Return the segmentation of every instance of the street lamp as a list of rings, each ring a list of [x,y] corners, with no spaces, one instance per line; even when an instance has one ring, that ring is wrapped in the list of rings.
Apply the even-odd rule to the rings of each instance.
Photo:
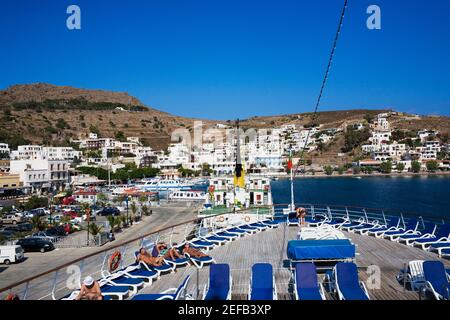
[[[129,201],[128,197],[130,196],[126,195],[125,199],[126,203],[126,214],[127,224],[129,224],[130,223],[129,218],[129,214],[128,199]]]

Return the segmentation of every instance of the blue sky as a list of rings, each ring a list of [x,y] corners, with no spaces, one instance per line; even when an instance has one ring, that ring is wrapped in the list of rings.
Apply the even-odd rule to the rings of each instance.
[[[0,36],[3,45],[0,51],[0,88],[4,89],[12,84],[41,82],[85,88],[127,91],[148,105],[178,115],[219,119],[245,118],[250,116],[310,112],[315,104],[342,6],[343,0],[318,0],[314,1],[292,0],[95,0],[3,0],[0,4]],[[450,114],[450,0],[394,0],[350,0],[340,40],[320,110],[391,107],[397,110],[423,114]],[[382,30],[366,29],[366,8],[372,4],[380,5],[382,15]],[[72,3],[81,7],[81,30],[70,31],[66,27],[66,9]]]

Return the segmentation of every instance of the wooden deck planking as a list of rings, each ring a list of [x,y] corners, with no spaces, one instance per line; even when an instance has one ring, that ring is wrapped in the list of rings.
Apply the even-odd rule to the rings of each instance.
[[[273,265],[279,300],[293,299],[289,284],[293,275],[287,268],[283,267],[283,260],[287,259],[286,252],[287,241],[295,239],[298,229],[297,227],[288,227],[283,225],[278,228],[261,232],[254,235],[248,235],[214,249],[210,253],[215,259],[217,263],[229,263],[233,279],[232,294],[232,299],[239,300],[247,298],[251,269],[252,265],[259,262],[269,263]],[[357,235],[352,233],[345,233],[357,246],[357,254],[356,262],[359,268],[360,279],[365,282],[368,278],[367,269],[370,265],[378,265],[381,271],[381,289],[369,289],[370,298],[376,300],[418,300],[418,293],[405,290],[397,281],[395,277],[408,261],[417,259],[430,260],[437,260],[438,256],[434,253],[426,252],[418,248],[414,248],[387,240],[366,236]],[[192,266],[188,266],[177,270],[177,272],[163,276],[150,286],[143,289],[140,293],[159,293],[169,288],[176,287],[190,274],[191,278],[188,288],[188,292],[196,296],[198,282],[200,294],[204,286],[208,282],[209,270],[208,266],[200,270]],[[450,262],[444,259],[440,259],[449,268]],[[327,299],[333,299],[327,292]]]

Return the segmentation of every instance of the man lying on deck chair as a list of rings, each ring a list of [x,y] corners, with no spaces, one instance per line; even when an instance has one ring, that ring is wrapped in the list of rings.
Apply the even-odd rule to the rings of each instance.
[[[189,243],[186,243],[184,246],[183,250],[183,254],[187,254],[186,253],[195,258],[199,258],[207,256],[207,255],[203,253],[203,252],[198,249],[191,247],[190,247]]]
[[[75,299],[76,300],[103,300],[103,296],[102,296],[100,287],[97,281],[92,278],[91,276],[87,276],[84,280],[79,293]]]
[[[163,262],[163,257],[154,257],[148,253],[146,249],[145,248],[141,248],[139,251],[139,255],[138,253],[136,260],[139,262],[141,261],[148,265],[155,266],[159,266],[163,265],[164,261]]]
[[[177,251],[175,247],[168,248],[167,244],[160,242],[155,247],[158,254],[161,257],[172,260],[176,260],[178,258],[183,258],[183,256]],[[176,244],[178,243],[174,243],[174,246],[178,245]]]

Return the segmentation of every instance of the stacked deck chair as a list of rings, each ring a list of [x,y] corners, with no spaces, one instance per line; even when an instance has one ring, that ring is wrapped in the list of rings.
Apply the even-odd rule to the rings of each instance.
[[[252,266],[252,271],[249,288],[248,300],[277,300],[277,293],[273,271],[272,265],[265,263],[259,263]]]
[[[178,288],[170,288],[159,294],[140,294],[133,297],[132,300],[184,300],[191,299],[191,298],[186,292],[187,287],[190,279],[190,275],[185,278],[185,279]]]
[[[265,219],[265,220],[260,221],[261,224],[266,225],[271,228],[277,228],[279,226],[279,222],[278,222],[274,220],[269,219]]]
[[[381,226],[372,228],[368,230],[363,231],[362,234],[365,234],[379,238],[383,237],[384,233],[391,231],[399,231],[399,226],[401,221],[401,217],[394,217],[389,220],[389,223],[385,226]]]
[[[248,225],[241,225],[237,227],[239,228],[237,229],[240,229],[245,231],[251,234],[255,234],[259,232],[260,230],[261,232],[260,228],[254,227],[252,227]]]
[[[425,281],[423,267],[423,260],[414,260],[409,262],[407,268],[400,270],[400,273],[396,277],[399,282],[403,285],[407,286],[409,290],[417,291],[424,285]]]
[[[437,239],[434,235],[437,227],[437,225],[433,223],[425,223],[425,228],[420,232],[416,235],[412,234],[401,235],[398,239],[398,242],[403,243],[404,243],[409,246],[413,246],[416,241],[418,241],[428,239]],[[424,241],[428,243],[429,240]]]
[[[424,250],[429,250],[432,245],[434,249],[441,248],[450,248],[450,225],[446,224],[442,224],[439,228],[434,234],[433,236],[424,238],[422,239],[418,239],[412,244],[415,246],[420,247]]]
[[[423,266],[425,281],[424,289],[425,293],[430,292],[436,300],[450,300],[450,286],[448,274],[446,272],[444,265],[441,261],[424,261]]]
[[[356,264],[348,262],[338,262],[334,268],[331,277],[328,279],[332,285],[335,292],[340,300],[369,300],[369,295],[365,286],[364,283],[359,281],[358,272]]]
[[[295,300],[326,300],[323,286],[318,280],[316,269],[315,265],[313,263],[305,262],[295,264],[294,278],[295,292],[294,290]]]
[[[231,298],[232,279],[229,266],[228,264],[212,264],[210,267],[209,284],[204,286],[203,295],[203,300],[230,300]]]
[[[401,235],[419,235],[420,233],[418,232],[419,222],[417,219],[410,219],[407,224],[405,228],[401,228],[397,231],[390,231],[386,232],[383,234],[383,238],[388,239],[392,241],[397,241]]]

